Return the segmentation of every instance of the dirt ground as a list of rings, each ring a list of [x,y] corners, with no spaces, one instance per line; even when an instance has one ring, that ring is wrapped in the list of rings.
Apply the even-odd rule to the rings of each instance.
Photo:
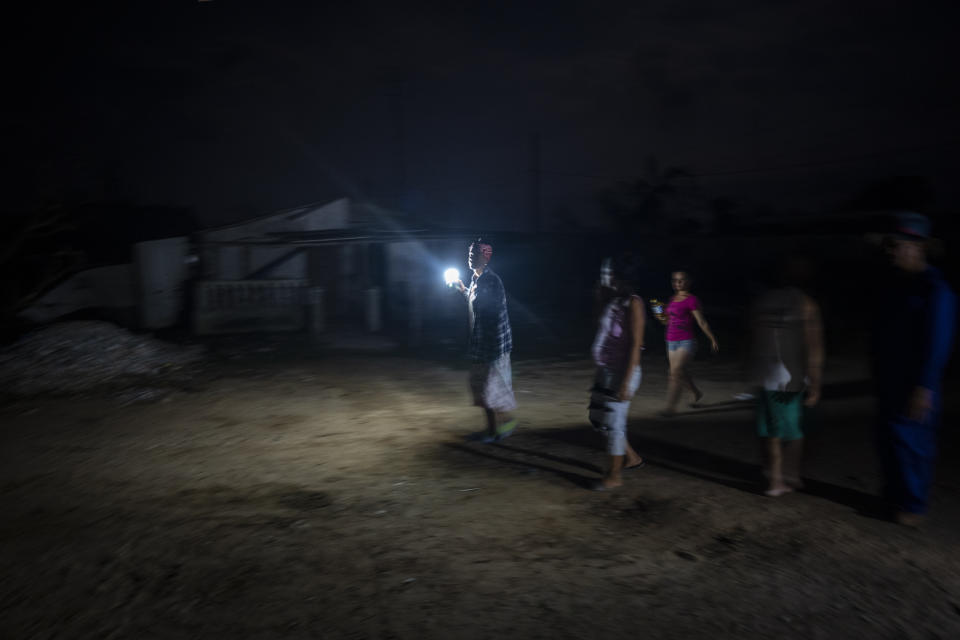
[[[667,420],[654,417],[664,394],[666,365],[661,353],[644,361],[644,382],[631,410],[631,441],[650,464],[629,474],[621,491],[600,494],[584,489],[605,463],[601,445],[585,421],[591,369],[585,360],[527,360],[514,363],[522,429],[513,438],[496,445],[465,443],[463,436],[481,427],[481,414],[469,404],[465,370],[450,363],[384,355],[305,351],[253,353],[214,365],[202,387],[174,392],[158,403],[125,404],[112,397],[20,399],[0,407],[0,637],[5,638],[699,638],[960,638],[960,478],[955,440],[946,442],[928,527],[918,532],[871,517],[878,483],[870,437],[871,411],[862,367],[855,361],[831,361],[827,399],[811,419],[806,492],[773,499],[760,495],[751,408],[730,401],[742,389],[734,363],[700,356],[694,370],[707,394],[707,407]],[[947,430],[957,414],[955,402],[946,414]]]

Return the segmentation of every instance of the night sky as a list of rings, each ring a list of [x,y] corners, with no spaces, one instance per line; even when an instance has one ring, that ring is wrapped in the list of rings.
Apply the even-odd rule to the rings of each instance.
[[[830,211],[872,182],[899,175],[923,176],[932,189],[931,209],[952,210],[960,203],[960,144],[957,11],[946,3],[830,2],[816,0],[736,2],[683,1],[564,4],[449,3],[426,10],[390,3],[211,2],[118,2],[114,7],[31,5],[30,14],[7,19],[5,131],[11,204],[53,198],[192,207],[205,225],[221,223],[296,205],[347,196],[364,197],[411,212],[422,221],[456,226],[522,228],[528,223],[532,135],[539,135],[542,211],[554,228],[572,221],[599,226],[597,192],[643,174],[650,158],[695,174],[683,186],[701,202],[724,196],[744,206],[766,206],[778,211]]]

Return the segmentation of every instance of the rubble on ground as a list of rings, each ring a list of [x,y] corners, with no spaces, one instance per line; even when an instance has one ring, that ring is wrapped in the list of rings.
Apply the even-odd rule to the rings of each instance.
[[[162,341],[148,335],[137,334],[107,322],[97,321],[76,321],[53,324],[26,335],[16,342],[0,351],[0,392],[20,396],[43,394],[74,394],[98,391],[111,391],[127,401],[156,400],[177,388],[189,387],[204,357],[203,347],[184,346]]]

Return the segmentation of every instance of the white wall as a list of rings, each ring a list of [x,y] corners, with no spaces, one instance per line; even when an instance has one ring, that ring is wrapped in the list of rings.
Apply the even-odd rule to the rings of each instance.
[[[178,320],[183,307],[184,295],[184,283],[187,277],[186,259],[190,242],[185,236],[159,240],[137,243],[133,246],[134,258],[138,282],[140,321],[142,327],[149,329],[158,329],[173,326]]]

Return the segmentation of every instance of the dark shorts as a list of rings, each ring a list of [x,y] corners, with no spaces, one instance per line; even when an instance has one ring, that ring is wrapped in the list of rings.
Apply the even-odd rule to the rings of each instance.
[[[763,390],[757,395],[757,430],[758,436],[768,438],[778,438],[785,441],[802,439],[804,435],[801,426],[803,411],[804,392],[796,392],[768,391]]]

